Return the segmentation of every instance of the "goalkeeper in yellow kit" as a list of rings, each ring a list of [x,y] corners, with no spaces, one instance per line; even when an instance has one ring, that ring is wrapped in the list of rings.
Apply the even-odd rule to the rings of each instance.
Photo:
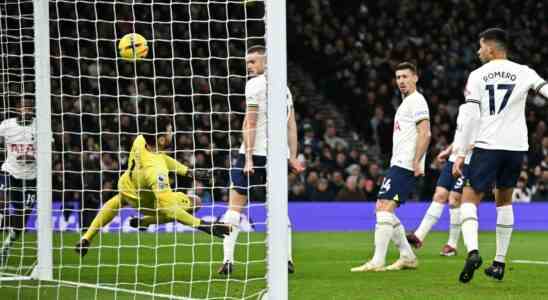
[[[111,222],[122,206],[129,205],[139,210],[145,216],[141,218],[134,218],[130,220],[130,225],[135,228],[144,227],[153,224],[158,224],[176,221],[221,238],[229,234],[231,229],[230,225],[218,222],[214,223],[204,222],[191,214],[199,207],[198,198],[191,198],[184,193],[172,191],[169,182],[168,172],[171,171],[183,176],[208,177],[207,173],[190,170],[189,168],[163,153],[171,143],[173,135],[171,122],[166,119],[152,120],[152,126],[141,126],[141,130],[153,127],[156,122],[159,131],[166,130],[160,134],[155,131],[144,132],[133,141],[128,161],[128,170],[123,173],[118,182],[118,189],[119,193],[106,202],[97,215],[84,235],[76,246],[76,252],[82,256],[86,255],[93,238],[102,227]]]

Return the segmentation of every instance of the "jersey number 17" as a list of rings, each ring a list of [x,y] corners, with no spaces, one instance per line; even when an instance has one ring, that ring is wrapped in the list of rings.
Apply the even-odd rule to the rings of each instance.
[[[488,91],[489,95],[489,109],[490,115],[492,115],[500,113],[505,106],[506,106],[509,99],[515,86],[515,84],[500,84],[496,85],[490,84],[485,86]],[[505,92],[503,96],[501,104],[499,109],[498,112],[496,112],[495,102],[495,90],[504,90]]]

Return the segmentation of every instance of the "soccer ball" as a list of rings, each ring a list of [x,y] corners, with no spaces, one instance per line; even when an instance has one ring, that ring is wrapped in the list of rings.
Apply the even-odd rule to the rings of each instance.
[[[122,58],[131,60],[134,59],[141,59],[147,56],[149,49],[147,40],[141,35],[137,33],[128,33],[121,38],[118,44],[118,48],[119,54]]]

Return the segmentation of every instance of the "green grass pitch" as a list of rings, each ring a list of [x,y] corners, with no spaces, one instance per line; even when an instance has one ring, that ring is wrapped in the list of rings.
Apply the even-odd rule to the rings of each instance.
[[[0,299],[99,299],[165,299],[151,296],[145,293],[170,294],[184,297],[218,299],[257,299],[257,294],[265,285],[265,255],[263,234],[240,234],[237,258],[248,263],[237,263],[234,275],[228,279],[216,274],[216,269],[222,258],[222,245],[219,239],[212,245],[210,237],[203,234],[162,234],[156,235],[147,233],[103,234],[93,244],[103,246],[99,249],[92,249],[82,261],[83,266],[79,268],[80,258],[71,250],[78,238],[77,234],[67,233],[62,235],[57,233],[54,240],[57,249],[54,254],[56,268],[54,276],[63,280],[95,284],[99,282],[103,287],[112,287],[118,282],[118,288],[142,293],[134,294],[124,291],[113,291],[48,282],[26,281],[0,282]],[[439,256],[439,251],[447,237],[447,233],[432,233],[428,238],[424,247],[417,252],[420,264],[418,270],[374,273],[350,273],[348,269],[362,263],[372,255],[373,247],[373,232],[331,233],[294,233],[294,254],[297,272],[289,277],[289,299],[486,299],[548,299],[548,264],[520,264],[510,262],[515,260],[548,261],[548,235],[544,232],[515,232],[512,239],[506,276],[503,282],[492,281],[483,275],[483,270],[490,262],[495,252],[495,235],[491,232],[480,233],[480,247],[484,263],[470,284],[465,285],[458,282],[457,278],[464,262],[464,254],[448,258]],[[15,249],[9,265],[28,265],[32,263],[32,251],[24,252],[25,260],[15,260],[19,250]],[[388,257],[388,264],[397,258],[397,250],[391,245]],[[14,271],[11,266],[3,271]],[[35,237],[29,235],[27,242]]]

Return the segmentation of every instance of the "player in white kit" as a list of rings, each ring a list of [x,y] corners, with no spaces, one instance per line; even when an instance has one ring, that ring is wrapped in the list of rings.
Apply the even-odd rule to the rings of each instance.
[[[36,130],[34,118],[34,105],[33,100],[24,96],[15,96],[17,104],[16,109],[16,117],[3,120],[0,124],[0,137],[3,138],[7,154],[1,168],[5,175],[6,187],[9,200],[0,207],[0,217],[7,229],[7,233],[4,237],[0,250],[0,263],[5,263],[12,245],[20,236],[25,230],[26,219],[31,212],[36,200],[36,169],[35,152],[36,148],[35,139],[35,134]],[[10,202],[13,207],[12,215],[9,212]]]
[[[458,242],[460,235],[460,203],[464,181],[464,177],[453,178],[452,171],[453,164],[457,156],[452,153],[453,145],[450,146],[438,155],[437,159],[441,161],[448,159],[443,168],[438,179],[434,196],[431,204],[425,214],[421,223],[415,232],[407,235],[408,242],[416,248],[420,248],[432,227],[437,223],[444,209],[445,203],[449,202],[450,225],[448,242],[442,248],[440,255],[445,256],[452,256],[456,255]],[[463,122],[462,105],[459,108],[459,113],[457,119],[457,127]],[[467,169],[471,157],[470,153],[466,158],[465,164]],[[454,140],[459,139],[456,135],[460,132],[455,130],[455,136]]]
[[[513,210],[511,205],[512,193],[520,173],[523,160],[528,148],[528,137],[525,116],[525,107],[527,96],[530,90],[548,98],[548,85],[533,69],[508,60],[507,55],[508,36],[504,30],[497,28],[486,29],[479,36],[480,47],[478,51],[479,58],[484,64],[469,75],[465,91],[466,104],[465,109],[467,118],[460,129],[459,139],[454,142],[454,150],[458,157],[454,163],[453,172],[455,176],[461,176],[468,145],[473,142],[474,146],[469,172],[466,176],[462,199],[461,214],[463,238],[468,251],[468,257],[458,279],[465,284],[471,280],[475,271],[482,263],[478,245],[478,226],[477,207],[485,192],[489,191],[494,183],[497,212],[496,239],[496,254],[492,265],[485,270],[485,275],[499,280],[503,279],[505,267],[505,258],[509,246],[514,220]]]
[[[396,111],[393,136],[393,149],[390,169],[384,179],[378,195],[376,206],[375,249],[373,258],[369,261],[362,265],[351,269],[351,272],[364,272],[409,269],[415,269],[418,265],[418,261],[406,237],[405,230],[395,213],[395,209],[406,201],[415,188],[416,177],[424,175],[425,154],[428,148],[431,137],[428,106],[424,96],[415,89],[418,78],[416,67],[412,63],[405,62],[398,65],[395,72],[397,84],[402,95],[403,101]],[[400,250],[400,258],[390,266],[385,267],[385,262],[388,245],[391,239]]]
[[[228,275],[233,271],[234,259],[234,251],[239,232],[240,216],[241,210],[245,207],[250,189],[254,186],[266,184],[267,132],[267,80],[264,73],[266,66],[266,49],[262,46],[253,46],[247,50],[246,62],[248,73],[252,78],[247,82],[245,90],[246,104],[246,111],[243,124],[244,141],[241,146],[238,158],[230,173],[232,185],[229,196],[229,208],[225,215],[225,222],[234,225],[232,232],[224,238],[223,244],[224,254],[223,263],[218,270],[219,274]],[[298,173],[302,172],[304,168],[297,158],[297,151],[298,145],[296,124],[291,93],[287,90],[287,100],[288,118],[287,124],[288,128],[289,164],[293,172]],[[288,265],[288,272],[293,274],[294,268],[291,250],[291,227],[288,219],[289,234],[288,239],[289,258]]]

